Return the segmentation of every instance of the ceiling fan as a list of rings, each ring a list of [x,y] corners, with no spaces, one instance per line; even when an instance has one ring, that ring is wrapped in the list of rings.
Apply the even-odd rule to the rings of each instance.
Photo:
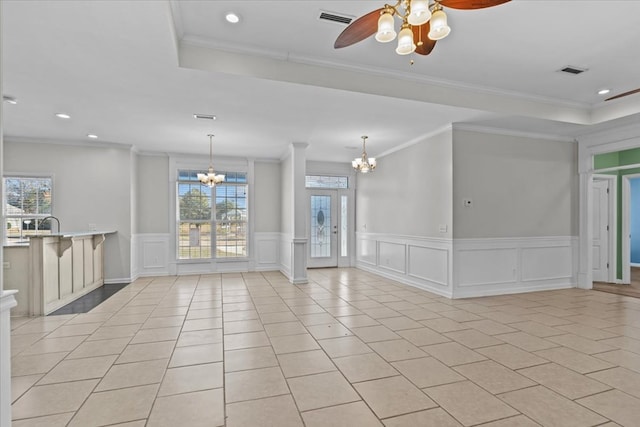
[[[395,52],[400,55],[406,55],[414,52],[423,55],[428,55],[433,49],[437,41],[447,36],[450,32],[443,6],[455,9],[478,9],[496,6],[511,1],[509,0],[436,0],[430,5],[428,0],[397,0],[395,5],[386,4],[381,8],[372,11],[354,21],[339,35],[334,44],[335,49],[343,48],[359,42],[375,34],[376,40],[383,43],[392,41],[398,36],[398,45]],[[394,16],[402,21],[400,32],[396,33],[394,25]]]
[[[639,88],[619,94],[605,99],[605,101],[609,101],[624,97],[630,95],[640,92],[640,88]]]

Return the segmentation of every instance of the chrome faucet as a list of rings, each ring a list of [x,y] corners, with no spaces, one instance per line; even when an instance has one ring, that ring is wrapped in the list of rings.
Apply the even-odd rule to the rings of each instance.
[[[48,219],[53,219],[57,222],[58,230],[57,228],[58,235],[60,232],[60,222],[58,218],[54,216],[48,216],[44,218],[40,221],[42,222],[46,221]]]

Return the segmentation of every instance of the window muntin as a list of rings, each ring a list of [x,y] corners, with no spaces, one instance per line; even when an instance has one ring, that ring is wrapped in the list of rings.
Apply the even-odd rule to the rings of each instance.
[[[44,218],[52,214],[52,177],[18,177],[10,176],[3,179],[4,195],[3,210],[6,221],[6,237],[8,242],[18,242],[27,241],[28,236],[47,234],[51,233],[51,219],[43,221]]]
[[[306,188],[320,188],[343,189],[348,189],[348,176],[331,176],[309,175],[305,176],[305,184]]]
[[[248,189],[246,172],[219,172],[226,174],[225,182],[212,188],[200,183],[197,178],[197,171],[179,170],[177,187],[178,199],[178,259],[242,258],[247,256],[247,220],[248,216],[247,195]]]

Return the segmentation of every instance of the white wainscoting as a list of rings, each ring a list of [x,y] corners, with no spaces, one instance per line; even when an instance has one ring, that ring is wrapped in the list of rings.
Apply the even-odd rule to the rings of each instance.
[[[454,239],[453,245],[454,253],[453,298],[461,298],[526,292],[542,290],[559,289],[575,287],[577,283],[578,243],[577,237],[562,236],[552,237],[477,239]]]
[[[136,234],[132,236],[132,277],[162,276],[169,275],[170,271],[170,242],[171,237],[169,233],[147,233],[143,234]]]
[[[254,235],[254,247],[255,271],[275,271],[279,270],[281,265],[280,261],[281,233],[277,232],[256,232]]]
[[[255,247],[251,258],[240,260],[200,260],[176,262],[175,257],[171,252],[171,233],[146,233],[144,234],[135,234],[132,238],[132,275],[134,279],[138,277],[199,274],[257,271],[278,271],[281,267],[280,257],[282,244],[282,233],[254,233]],[[290,253],[290,240],[288,244]]]
[[[576,287],[577,282],[578,238],[573,236],[488,239],[449,239],[427,238],[376,233],[356,233],[357,251],[356,267],[410,285],[451,298],[464,298]]]
[[[451,239],[431,238],[375,233],[356,233],[357,248],[356,259],[356,267],[410,285],[451,298],[453,294],[452,285],[452,251],[453,247]]]

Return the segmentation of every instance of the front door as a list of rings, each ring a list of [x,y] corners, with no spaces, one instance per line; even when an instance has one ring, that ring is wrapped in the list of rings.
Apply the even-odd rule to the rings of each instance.
[[[312,268],[331,267],[337,267],[338,263],[337,250],[338,234],[339,232],[337,210],[337,191],[333,190],[309,190],[309,210],[310,214],[309,229],[309,252],[308,267]]]
[[[593,281],[604,282],[609,282],[609,184],[609,180],[599,180],[593,182],[593,277]]]

